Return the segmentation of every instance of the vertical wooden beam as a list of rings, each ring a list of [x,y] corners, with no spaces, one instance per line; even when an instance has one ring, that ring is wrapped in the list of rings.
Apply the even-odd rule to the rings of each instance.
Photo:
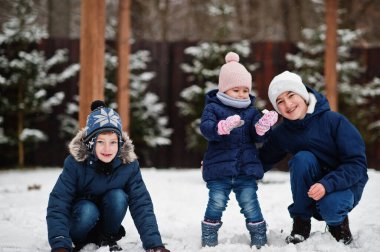
[[[104,100],[104,63],[105,41],[105,0],[81,0],[81,16],[80,39],[80,66],[79,103],[79,124],[80,128],[85,127],[87,115],[90,111],[91,102],[96,99]]]
[[[130,89],[129,80],[130,76],[129,72],[130,50],[130,40],[131,20],[130,16],[131,0],[119,0],[118,26],[117,43],[118,64],[117,75],[118,94],[117,95],[118,111],[121,118],[122,124],[125,131],[129,132],[130,118]]]
[[[336,67],[337,59],[337,18],[338,0],[325,0],[326,16],[326,42],[325,59],[324,72],[326,84],[326,96],[329,102],[330,106],[333,111],[338,111],[338,99],[337,76],[337,71]]]

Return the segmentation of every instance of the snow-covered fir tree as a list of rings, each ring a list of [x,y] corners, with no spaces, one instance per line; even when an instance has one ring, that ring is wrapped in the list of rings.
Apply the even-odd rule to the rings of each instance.
[[[187,80],[190,86],[182,90],[180,94],[180,99],[177,103],[180,115],[190,122],[186,126],[186,148],[194,150],[198,152],[203,152],[206,148],[207,143],[201,134],[199,129],[201,114],[204,108],[205,94],[211,90],[217,88],[219,71],[221,66],[225,63],[225,55],[231,51],[236,52],[240,57],[240,63],[243,63],[251,73],[257,68],[257,64],[248,64],[247,59],[251,51],[249,42],[245,41],[230,43],[230,36],[231,32],[234,28],[230,21],[230,17],[236,15],[236,10],[234,6],[227,1],[216,0],[212,0],[205,5],[207,14],[212,18],[216,17],[221,21],[216,24],[213,31],[210,32],[210,36],[213,36],[212,42],[200,42],[195,46],[187,47],[184,53],[192,57],[192,61],[181,65],[182,70],[187,74]],[[256,99],[256,107],[264,106],[264,100]],[[255,96],[255,87],[253,84],[253,93]]]
[[[375,78],[367,83],[359,83],[360,79],[365,70],[365,68],[358,58],[353,54],[353,49],[363,35],[363,31],[358,29],[338,28],[337,33],[337,79],[339,107],[340,112],[344,115],[359,128],[367,144],[373,143],[380,135],[380,120],[378,120],[380,113],[374,100],[380,96],[380,78]],[[325,92],[324,66],[324,59],[326,32],[326,27],[324,23],[324,1],[317,0],[313,2],[321,17],[321,24],[315,28],[305,28],[302,30],[303,40],[297,43],[298,51],[296,54],[288,54],[286,57],[289,63],[291,69],[296,71],[302,78],[306,84],[323,93]],[[340,13],[344,10],[339,10]]]
[[[217,88],[219,72],[222,65],[225,64],[225,55],[231,51],[236,52],[240,57],[240,63],[244,64],[251,73],[256,70],[257,65],[244,62],[251,52],[249,41],[243,41],[230,44],[219,44],[215,42],[203,42],[185,49],[185,54],[190,55],[193,60],[189,63],[185,63],[181,65],[182,70],[187,73],[190,86],[181,91],[181,100],[176,103],[179,108],[180,115],[189,120],[191,122],[186,127],[186,136],[187,148],[202,151],[206,149],[206,142],[202,136],[199,129],[201,116],[205,103],[205,94],[209,91]],[[256,97],[256,106],[261,107],[265,106],[265,102]],[[254,84],[253,85],[253,95],[255,95]]]
[[[18,165],[23,167],[24,163],[25,148],[30,143],[34,143],[47,140],[48,136],[42,131],[36,127],[37,123],[52,112],[54,106],[60,105],[64,97],[64,93],[55,91],[58,84],[75,75],[78,71],[79,67],[77,64],[69,66],[59,73],[52,71],[52,68],[66,62],[67,60],[67,54],[66,50],[57,50],[54,55],[47,59],[44,52],[35,48],[42,39],[47,37],[46,28],[39,26],[36,22],[37,14],[32,0],[17,0],[12,2],[13,6],[13,12],[11,18],[3,24],[0,36],[0,119],[0,142],[8,146],[18,146]],[[10,147],[8,155],[13,151]]]
[[[171,144],[170,137],[172,133],[172,129],[168,128],[168,118],[165,114],[165,107],[164,103],[160,102],[158,96],[152,92],[148,91],[148,86],[155,77],[155,73],[150,71],[146,71],[148,64],[151,60],[149,51],[145,50],[140,50],[130,56],[130,105],[131,115],[130,134],[133,140],[137,144],[143,144],[149,147],[154,147],[162,145],[167,145]],[[106,57],[106,78],[105,91],[106,101],[117,110],[116,98],[117,88],[115,77],[118,64],[117,56],[107,52]]]

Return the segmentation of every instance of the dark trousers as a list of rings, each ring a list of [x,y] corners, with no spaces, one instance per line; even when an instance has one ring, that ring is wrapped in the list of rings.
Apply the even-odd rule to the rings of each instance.
[[[349,189],[339,191],[335,191],[327,194],[320,200],[316,201],[309,197],[307,193],[310,187],[321,179],[327,172],[321,168],[317,159],[313,153],[306,151],[299,151],[289,162],[291,187],[293,202],[288,208],[291,218],[300,217],[303,219],[309,219],[314,215],[318,215],[329,225],[339,225],[344,220],[348,213],[348,212],[352,210],[354,202],[354,196],[351,190]]]

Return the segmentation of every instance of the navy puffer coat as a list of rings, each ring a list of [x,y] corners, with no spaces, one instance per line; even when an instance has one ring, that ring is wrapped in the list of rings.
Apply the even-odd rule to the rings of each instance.
[[[341,114],[331,111],[327,100],[323,95],[308,87],[308,93],[313,93],[317,101],[315,107],[314,112],[306,115],[304,119],[292,121],[284,118],[283,122],[273,129],[271,134],[260,150],[260,156],[266,170],[268,170],[275,164],[282,159],[288,154],[294,155],[300,151],[308,151],[314,154],[319,161],[322,168],[330,171],[319,181],[325,188],[327,193],[346,189],[350,188],[354,194],[354,206],[358,203],[361,198],[364,187],[368,179],[367,170],[367,163],[365,153],[365,144],[358,130]]]
[[[212,90],[206,94],[206,104],[201,119],[200,130],[208,142],[208,147],[203,159],[203,180],[208,181],[231,177],[235,177],[241,175],[251,176],[256,179],[261,179],[263,176],[263,168],[258,156],[258,152],[255,143],[259,142],[263,139],[256,134],[254,124],[261,118],[261,113],[253,107],[254,101],[254,97],[250,95],[251,105],[246,108],[236,108],[224,105],[216,96],[218,90]],[[224,120],[229,116],[235,115],[239,115],[244,122],[243,126],[233,129],[229,135],[218,135],[217,130],[217,125],[220,120]]]
[[[49,242],[53,250],[56,248],[72,248],[72,241],[69,234],[71,212],[73,205],[78,200],[85,198],[95,198],[100,197],[110,190],[119,188],[124,189],[128,197],[128,202],[129,210],[139,233],[142,242],[145,249],[162,246],[161,236],[158,230],[156,219],[153,209],[151,198],[142,178],[139,166],[132,143],[125,132],[123,135],[124,144],[119,156],[112,161],[112,173],[108,175],[96,171],[92,160],[93,155],[89,152],[81,139],[84,131],[80,131],[74,139],[70,142],[69,149],[71,154],[65,160],[63,170],[58,179],[50,195],[47,211],[47,221]]]

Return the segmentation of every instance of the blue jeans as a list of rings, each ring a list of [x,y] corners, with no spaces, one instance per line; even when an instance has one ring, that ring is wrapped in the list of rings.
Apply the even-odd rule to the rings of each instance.
[[[309,197],[307,193],[310,187],[321,179],[321,178],[329,172],[322,169],[317,159],[313,153],[306,151],[300,151],[289,161],[290,179],[293,202],[288,208],[291,218],[300,217],[306,220],[311,218],[312,216],[323,219],[327,224],[332,226],[339,225],[353,208],[354,200],[354,195],[350,189],[339,191],[335,191],[327,194],[320,200],[316,201]]]
[[[207,187],[209,190],[209,199],[204,219],[208,220],[217,221],[221,221],[223,211],[226,209],[227,204],[231,190],[235,193],[237,201],[241,209],[241,213],[245,216],[247,222],[255,222],[262,221],[263,217],[261,211],[256,192],[258,188],[257,184],[255,179],[251,177],[246,177],[241,176],[234,178],[230,178],[212,181],[207,182]]]
[[[117,234],[126,213],[128,204],[128,198],[125,192],[121,189],[115,189],[106,193],[101,199],[98,204],[88,200],[80,200],[73,207],[70,231],[70,235],[74,243],[79,244],[86,243],[89,232],[98,224],[100,225],[103,235],[113,235]],[[101,223],[97,222],[101,219]]]

